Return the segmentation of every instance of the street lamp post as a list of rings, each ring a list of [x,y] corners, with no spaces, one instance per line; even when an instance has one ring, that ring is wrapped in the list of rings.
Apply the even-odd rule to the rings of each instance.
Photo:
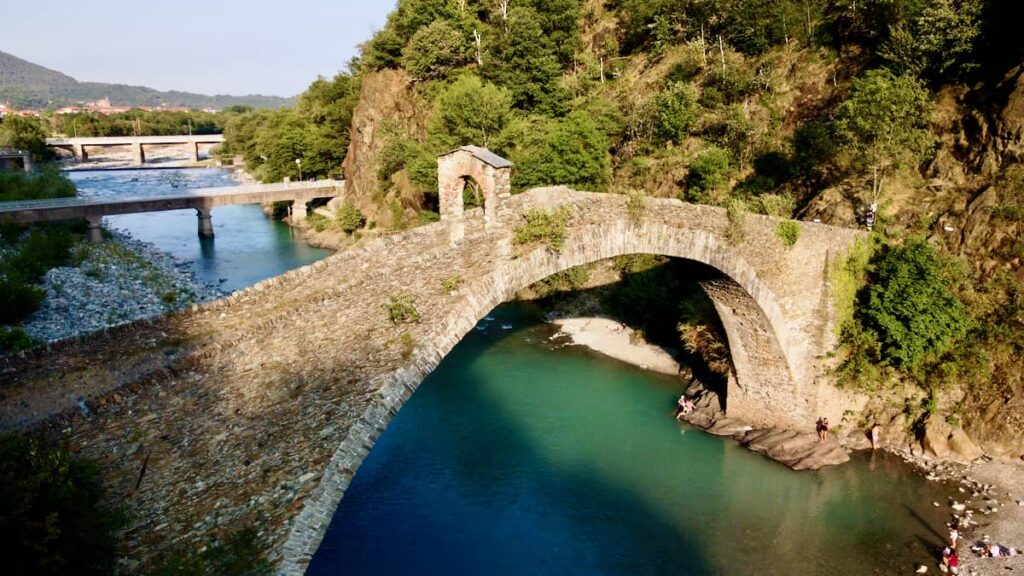
[[[295,162],[298,168],[299,178],[300,183],[302,181],[301,162],[302,164],[301,159],[296,158],[298,159],[295,159]]]

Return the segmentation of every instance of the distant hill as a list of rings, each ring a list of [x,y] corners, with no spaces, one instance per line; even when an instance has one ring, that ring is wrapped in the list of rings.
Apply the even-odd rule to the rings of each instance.
[[[292,105],[295,99],[258,95],[237,96],[223,95],[212,96],[178,91],[159,91],[148,87],[90,82],[80,82],[67,75],[29,62],[7,53],[0,51],[0,102],[9,102],[11,106],[18,108],[56,108],[81,102],[88,102],[108,97],[112,106],[166,106],[221,109],[233,105],[247,105],[259,108],[275,108]]]

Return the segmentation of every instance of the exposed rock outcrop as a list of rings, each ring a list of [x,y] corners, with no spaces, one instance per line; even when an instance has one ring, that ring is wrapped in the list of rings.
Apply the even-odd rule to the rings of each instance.
[[[847,449],[833,437],[822,443],[815,432],[780,428],[756,429],[743,421],[727,417],[721,410],[718,395],[706,389],[698,382],[694,382],[687,391],[687,395],[694,399],[696,410],[684,416],[685,420],[715,435],[733,438],[752,451],[760,453],[794,470],[816,470],[827,466],[841,464],[850,461]]]
[[[353,112],[350,143],[343,167],[346,180],[347,197],[352,199],[364,214],[372,221],[388,224],[387,202],[382,202],[377,193],[383,188],[378,176],[383,149],[388,145],[388,131],[424,138],[426,133],[427,108],[418,94],[413,79],[403,70],[384,69],[365,73],[362,78],[360,100]]]

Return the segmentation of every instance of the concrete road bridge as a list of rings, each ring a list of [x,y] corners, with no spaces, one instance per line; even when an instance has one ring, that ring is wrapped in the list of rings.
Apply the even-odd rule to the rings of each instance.
[[[100,229],[102,217],[114,215],[187,209],[196,209],[198,221],[198,233],[200,237],[213,237],[212,208],[225,205],[269,203],[283,201],[292,201],[292,220],[303,219],[308,215],[307,203],[315,199],[337,197],[344,193],[345,181],[329,180],[269,184],[251,184],[234,187],[201,188],[171,195],[143,196],[132,198],[106,199],[94,199],[77,197],[0,203],[0,221],[7,219],[20,223],[76,219],[87,219],[90,241],[102,241],[102,234]]]
[[[787,248],[776,233],[779,219],[749,214],[742,223],[730,222],[725,210],[667,199],[645,199],[643,210],[629,209],[626,196],[550,188],[509,195],[509,163],[469,146],[439,159],[442,221],[374,241],[188,311],[134,323],[0,361],[0,430],[40,429],[67,439],[78,452],[101,461],[111,500],[123,506],[129,519],[122,546],[135,572],[170,542],[203,543],[227,530],[255,523],[269,542],[269,553],[280,574],[301,575],[320,543],[344,491],[380,434],[422,381],[482,317],[526,286],[569,268],[622,255],[656,254],[698,261],[720,272],[703,284],[723,321],[735,367],[726,395],[726,413],[762,426],[811,427],[819,414],[840,420],[851,401],[825,378],[825,357],[835,346],[834,316],[827,271],[859,237],[857,231],[801,222],[798,243]],[[542,243],[517,245],[512,238],[529,210],[567,210],[565,243],[557,251]],[[412,302],[420,315],[416,323],[393,323],[387,307],[399,297]],[[462,190],[469,177],[481,185],[486,207],[463,211]]]
[[[16,150],[8,148],[0,148],[0,171],[5,170],[17,169],[26,172],[31,172],[33,169],[33,163],[31,154],[26,151]]]
[[[126,137],[86,137],[64,138],[46,138],[46,146],[70,150],[78,162],[84,162],[88,160],[88,147],[131,146],[133,153],[133,164],[141,166],[145,163],[146,159],[144,147],[148,145],[178,145],[186,148],[189,159],[193,162],[199,162],[199,145],[204,144],[213,145],[223,142],[223,134],[205,135],[138,136]]]

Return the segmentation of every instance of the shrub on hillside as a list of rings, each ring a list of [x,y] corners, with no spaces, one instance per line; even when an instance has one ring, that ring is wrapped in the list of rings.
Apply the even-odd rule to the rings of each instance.
[[[538,186],[562,185],[585,190],[602,190],[611,177],[611,166],[609,153],[610,141],[600,130],[593,118],[579,112],[573,112],[564,119],[536,122],[542,133],[527,136],[527,140],[513,151],[512,159],[517,165],[512,177],[514,188],[526,189]],[[524,125],[523,132],[529,128]]]
[[[662,92],[656,96],[654,105],[655,119],[655,134],[660,141],[679,143],[686,138],[697,117],[696,93],[690,85],[683,83],[672,83]]]
[[[340,229],[345,232],[350,234],[364,226],[366,221],[364,216],[352,200],[347,200],[335,211],[335,219]]]
[[[443,140],[446,147],[452,148],[463,145],[489,146],[491,138],[499,133],[507,126],[512,114],[512,95],[508,90],[500,88],[473,75],[466,75],[461,77],[437,96],[430,124],[430,130],[433,135]]]
[[[915,238],[898,247],[887,247],[880,252],[875,261],[869,284],[861,294],[860,308],[855,315],[866,331],[874,333],[878,342],[881,359],[898,368],[913,370],[929,357],[938,357],[952,349],[958,340],[965,336],[970,326],[970,319],[966,308],[951,290],[950,265],[926,240]]]
[[[712,204],[714,199],[714,193],[727,185],[731,171],[729,153],[721,148],[710,147],[699,154],[691,165],[687,181],[687,188],[686,199],[697,203]]]

